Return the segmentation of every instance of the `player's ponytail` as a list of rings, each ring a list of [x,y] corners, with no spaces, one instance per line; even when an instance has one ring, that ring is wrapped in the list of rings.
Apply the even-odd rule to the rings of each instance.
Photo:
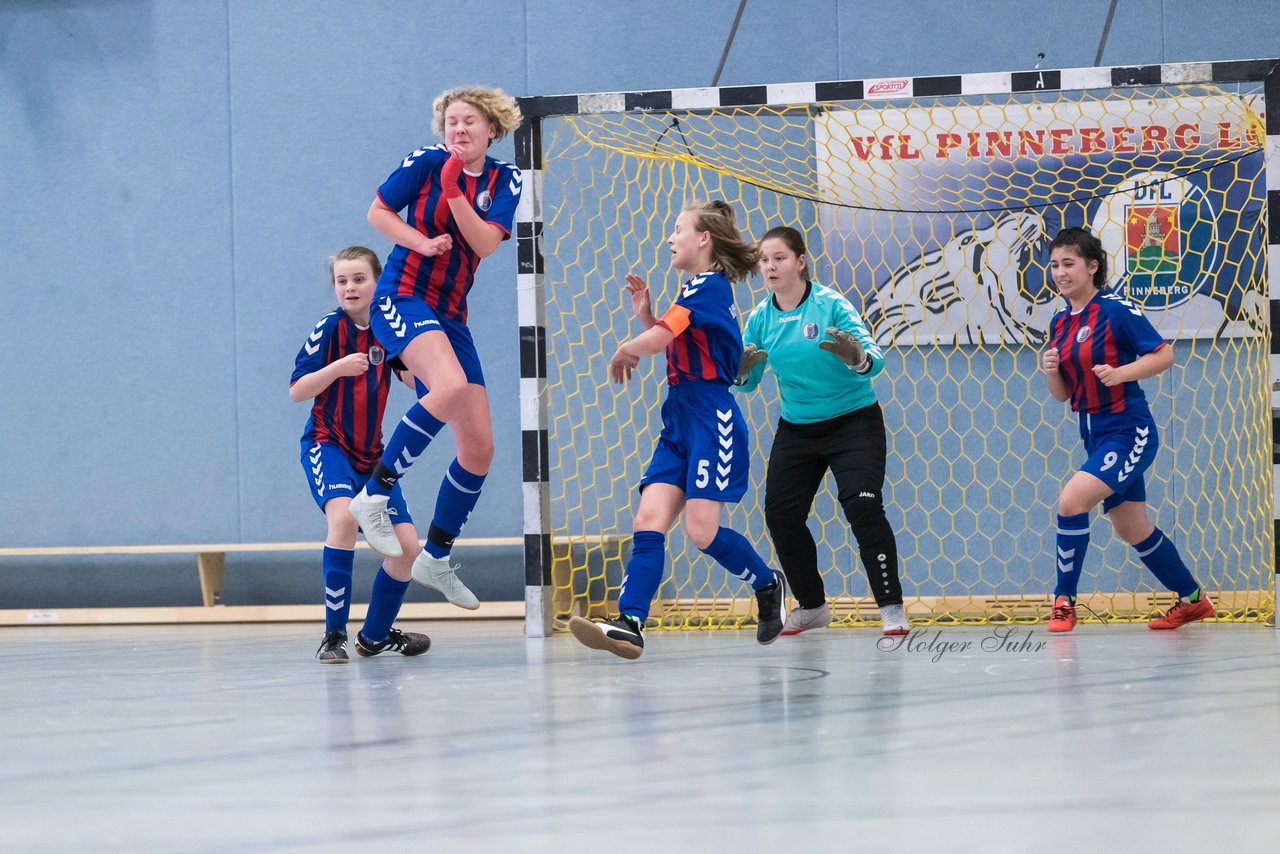
[[[1050,250],[1061,247],[1071,247],[1086,261],[1096,261],[1098,265],[1093,277],[1093,285],[1099,290],[1103,290],[1107,285],[1108,259],[1100,240],[1085,228],[1071,227],[1060,230],[1051,243]]]
[[[707,232],[711,235],[712,263],[733,282],[744,281],[758,268],[761,256],[758,247],[744,241],[738,231],[734,210],[723,200],[713,200],[708,202],[697,202],[689,205],[683,210],[694,217],[693,227],[697,230]]]

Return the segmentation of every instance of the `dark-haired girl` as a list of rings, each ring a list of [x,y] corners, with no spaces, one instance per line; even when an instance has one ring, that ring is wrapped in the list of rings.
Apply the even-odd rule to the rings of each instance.
[[[770,293],[750,313],[744,336],[746,347],[737,386],[745,392],[757,388],[767,363],[777,378],[782,412],[769,455],[765,499],[766,522],[780,563],[799,605],[788,616],[782,635],[792,635],[828,625],[832,618],[817,560],[816,544],[806,524],[817,492],[828,470],[834,475],[840,504],[856,540],[886,636],[910,633],[900,584],[896,538],[882,505],[887,449],[884,419],[871,380],[884,369],[884,357],[856,309],[842,294],[809,278],[804,238],[795,228],[777,227],[766,233],[760,244],[760,268]]]
[[[1119,293],[1107,291],[1107,257],[1099,240],[1083,228],[1066,228],[1051,243],[1050,276],[1068,305],[1050,321],[1049,347],[1042,355],[1042,367],[1050,394],[1058,401],[1068,401],[1078,415],[1080,435],[1088,458],[1061,490],[1058,506],[1055,558],[1057,583],[1048,631],[1069,632],[1075,627],[1077,587],[1089,541],[1089,513],[1100,501],[1118,536],[1133,547],[1138,557],[1166,588],[1178,594],[1178,602],[1163,616],[1148,622],[1151,629],[1172,629],[1214,615],[1214,608],[1167,535],[1151,522],[1147,509],[1144,476],[1159,448],[1158,432],[1138,381],[1160,374],[1174,364],[1174,352],[1135,305]]]

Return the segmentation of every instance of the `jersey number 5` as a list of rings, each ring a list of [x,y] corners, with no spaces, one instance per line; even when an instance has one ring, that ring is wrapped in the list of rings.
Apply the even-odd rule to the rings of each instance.
[[[705,459],[699,459],[697,469],[697,477],[695,481],[696,487],[700,489],[704,488],[708,485],[710,480],[709,473],[709,461]]]

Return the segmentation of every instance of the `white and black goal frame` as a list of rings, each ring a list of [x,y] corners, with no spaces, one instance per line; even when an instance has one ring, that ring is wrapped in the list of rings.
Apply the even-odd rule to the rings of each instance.
[[[545,118],[563,115],[677,110],[862,101],[869,87],[884,80],[874,79],[525,97],[518,99],[525,121],[515,134],[516,164],[524,173],[524,187],[516,217],[522,459],[524,560],[526,588],[526,634],[531,637],[548,637],[552,630],[552,557],[544,273],[544,258],[541,250],[543,173],[542,124]],[[898,78],[912,97],[939,97],[1203,84],[1262,84],[1266,128],[1265,155],[1268,296],[1270,303],[1270,358],[1273,465],[1273,483],[1280,483],[1280,448],[1274,441],[1280,434],[1280,58],[1133,66],[1075,68]],[[1274,570],[1280,574],[1280,507],[1273,510],[1276,551]]]

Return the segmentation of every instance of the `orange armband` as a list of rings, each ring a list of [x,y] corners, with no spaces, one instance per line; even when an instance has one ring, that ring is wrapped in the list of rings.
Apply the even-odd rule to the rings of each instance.
[[[682,305],[676,304],[669,308],[657,322],[678,337],[690,326],[690,311]]]

